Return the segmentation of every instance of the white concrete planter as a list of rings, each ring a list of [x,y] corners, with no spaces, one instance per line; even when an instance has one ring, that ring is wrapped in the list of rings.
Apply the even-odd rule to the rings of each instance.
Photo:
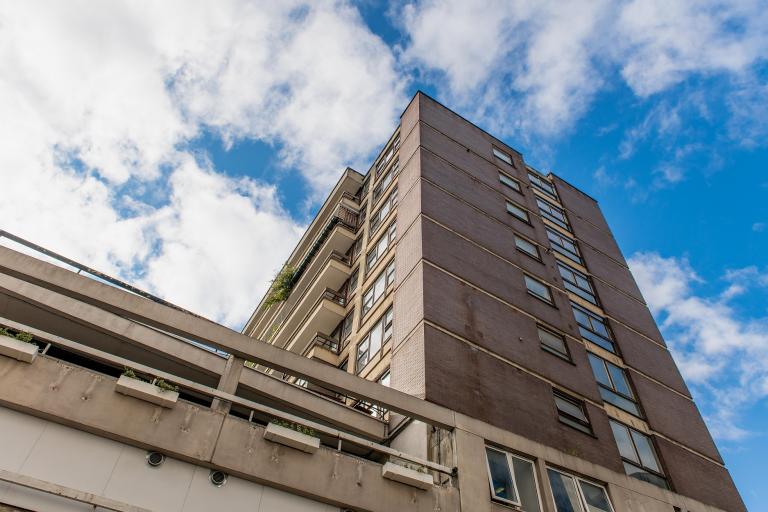
[[[37,355],[38,349],[37,345],[30,343],[23,342],[14,338],[2,335],[0,335],[0,354],[28,363],[31,363]]]
[[[264,438],[270,441],[281,444],[309,453],[313,453],[318,450],[320,443],[320,439],[294,430],[274,423],[269,423],[264,433]]]
[[[424,490],[430,489],[434,484],[432,474],[424,473],[389,462],[386,462],[382,468],[382,477]]]
[[[122,375],[117,381],[115,390],[119,393],[144,400],[157,405],[168,408],[172,408],[178,400],[179,393],[171,390],[163,390],[153,384]]]

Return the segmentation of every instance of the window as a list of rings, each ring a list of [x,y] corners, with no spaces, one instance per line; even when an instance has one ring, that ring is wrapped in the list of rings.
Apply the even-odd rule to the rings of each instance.
[[[565,236],[547,227],[546,226],[547,235],[553,250],[561,254],[576,263],[583,265],[584,263],[575,240]]]
[[[575,294],[593,304],[597,305],[598,301],[590,279],[587,275],[558,261],[559,272],[564,281],[565,288],[569,291]]]
[[[364,410],[374,417],[384,419],[388,410],[379,405],[364,401],[361,401],[357,404],[359,408]],[[390,383],[390,370],[388,369],[377,379],[377,383],[389,387]]]
[[[550,304],[554,304],[553,301],[550,288],[545,284],[538,280],[531,277],[525,274],[524,276],[526,287],[531,294],[544,301]]]
[[[514,236],[516,248],[522,252],[534,258],[534,259],[541,260],[540,255],[537,246],[531,242],[526,239],[516,235]]]
[[[583,402],[567,395],[555,389],[554,394],[554,399],[558,414],[559,421],[569,426],[588,434],[592,435],[592,430]]]
[[[357,231],[360,231],[364,225],[367,214],[367,203],[360,207],[357,223]]]
[[[369,273],[385,253],[396,237],[396,222],[392,222],[387,229],[387,233],[381,237],[373,248],[368,253],[366,257],[366,272]]]
[[[556,507],[557,512],[614,512],[604,487],[548,467],[547,471]]]
[[[571,302],[573,312],[582,337],[615,354],[616,352],[611,332],[605,319]]]
[[[570,357],[564,337],[549,330],[541,326],[537,326],[539,340],[543,349],[558,356],[570,361]]]
[[[518,192],[522,193],[521,185],[516,179],[504,173],[499,172],[499,179],[501,183],[510,188]]]
[[[382,194],[392,182],[393,179],[399,171],[399,160],[396,160],[390,169],[382,178],[377,184],[373,190],[372,201],[375,202],[380,198]]]
[[[383,297],[387,289],[394,283],[395,261],[396,260],[392,259],[385,271],[380,274],[372,285],[366,291],[363,296],[362,313],[364,315]]]
[[[537,173],[531,172],[530,167],[529,169],[528,176],[531,183],[534,187],[548,195],[556,199],[558,197],[554,187],[547,179]]]
[[[571,231],[565,212],[560,208],[538,197],[536,199],[541,214],[544,218],[569,231]]]
[[[352,331],[353,322],[354,318],[354,309],[339,323],[332,333],[330,337],[341,342],[343,346],[346,346],[346,343],[342,343],[347,340],[350,335]]]
[[[525,512],[539,512],[541,509],[533,463],[530,461],[495,448],[486,446],[487,465],[492,499],[518,506]]]
[[[362,235],[357,238],[348,251],[347,250],[346,256],[348,256],[350,260],[350,264],[355,261],[361,250],[362,246]]]
[[[398,200],[397,195],[397,188],[395,188],[382,205],[371,217],[370,222],[370,231],[369,236],[373,234],[390,212],[396,205]]]
[[[379,352],[383,344],[387,342],[392,337],[393,311],[390,307],[359,343],[357,347],[356,372],[360,373],[373,356]]]
[[[493,147],[493,155],[497,158],[510,165],[514,165],[512,159],[512,157],[507,153],[495,147]]]
[[[599,390],[603,400],[614,405],[619,408],[636,416],[642,417],[642,415],[624,369],[593,354],[588,352],[588,357],[595,377],[599,385]]]
[[[625,472],[630,476],[646,482],[651,483],[665,489],[669,488],[667,481],[663,474],[651,439],[644,434],[623,424],[610,420],[611,427],[621,456],[624,463]]]
[[[507,201],[506,205],[508,213],[509,213],[521,220],[527,223],[530,223],[528,212],[523,208],[514,203],[508,202]]]
[[[394,155],[400,144],[400,135],[398,134],[392,144],[387,148],[378,162],[376,166],[376,171],[377,175],[383,170],[387,163],[391,160]]]

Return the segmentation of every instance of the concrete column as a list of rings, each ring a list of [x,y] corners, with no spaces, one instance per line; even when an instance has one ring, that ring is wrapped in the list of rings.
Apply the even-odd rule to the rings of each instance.
[[[556,512],[556,507],[547,472],[546,463],[543,459],[539,458],[535,460],[536,477],[538,481],[543,512]]]
[[[224,371],[221,376],[216,390],[225,392],[230,394],[234,394],[237,388],[244,365],[244,359],[230,355],[227,361]],[[211,407],[211,409],[225,413],[228,413],[231,407],[231,403],[214,398]]]

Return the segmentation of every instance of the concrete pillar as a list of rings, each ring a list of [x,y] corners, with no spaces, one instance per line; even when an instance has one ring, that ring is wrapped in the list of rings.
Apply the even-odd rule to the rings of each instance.
[[[224,371],[221,376],[217,388],[217,390],[231,394],[235,394],[244,365],[244,359],[230,355],[227,361]],[[228,414],[231,407],[231,403],[214,398],[211,407],[214,410]]]

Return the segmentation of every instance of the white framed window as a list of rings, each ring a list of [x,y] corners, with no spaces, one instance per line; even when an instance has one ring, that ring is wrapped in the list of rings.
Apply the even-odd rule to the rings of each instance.
[[[497,158],[501,160],[509,165],[513,165],[512,157],[509,154],[494,146],[492,149],[493,151],[493,155]]]
[[[370,360],[379,352],[384,344],[392,338],[393,324],[393,310],[391,306],[374,325],[362,340],[358,343],[355,372],[359,374]]]
[[[523,512],[541,512],[541,506],[534,466],[532,461],[507,452],[494,447],[486,446],[486,458],[491,496],[493,500],[519,507]]]
[[[374,203],[381,197],[383,193],[392,182],[393,178],[396,176],[399,171],[399,159],[396,159],[389,171],[384,175],[374,188],[372,195],[372,200]]]
[[[382,222],[397,204],[398,200],[398,192],[397,188],[394,188],[382,205],[370,218],[370,225],[369,236],[372,236],[380,226]]]
[[[552,468],[547,468],[548,476],[556,507],[556,512],[610,512],[614,511],[606,490],[603,486],[563,472]]]
[[[394,283],[395,271],[395,261],[393,258],[385,270],[378,276],[375,281],[365,292],[363,296],[362,313],[364,315],[384,296],[387,289]]]
[[[387,229],[387,233],[382,236],[367,254],[366,259],[366,273],[370,273],[376,264],[386,252],[390,246],[394,241],[396,237],[396,221],[393,221]]]
[[[400,144],[400,135],[398,134],[392,144],[383,152],[381,157],[376,166],[376,171],[377,175],[384,169],[386,165],[393,157]]]

